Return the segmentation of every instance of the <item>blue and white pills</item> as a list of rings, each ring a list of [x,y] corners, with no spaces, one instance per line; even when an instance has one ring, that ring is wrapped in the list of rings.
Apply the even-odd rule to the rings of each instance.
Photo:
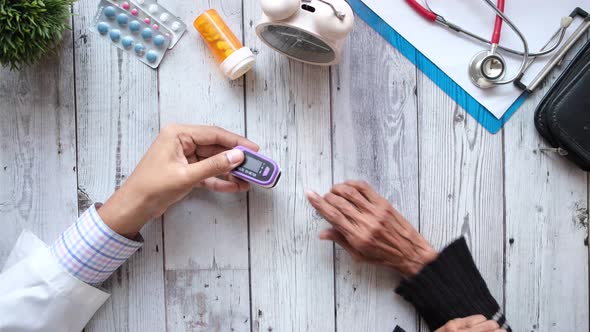
[[[141,26],[140,22],[136,20],[130,22],[128,27],[131,32],[138,32]]]
[[[137,43],[134,48],[135,53],[140,56],[143,56],[145,52],[145,46],[141,43]]]
[[[121,34],[120,30],[116,29],[112,29],[110,33],[110,39],[114,42],[118,42],[120,40]]]
[[[105,22],[101,22],[97,24],[97,28],[98,32],[102,35],[105,35],[109,30],[109,25]]]
[[[115,7],[111,6],[109,6],[104,9],[104,14],[107,18],[112,19],[114,18],[116,14],[116,10]]]
[[[158,57],[156,52],[152,50],[151,50],[147,52],[146,58],[148,61],[148,62],[152,63],[156,62]]]
[[[141,35],[143,39],[148,40],[152,39],[153,33],[151,28],[145,28],[141,31]]]
[[[153,38],[153,44],[158,47],[162,47],[165,43],[166,39],[163,35],[158,35]]]
[[[121,41],[122,46],[126,49],[130,48],[134,43],[134,39],[130,36],[125,36]]]
[[[106,39],[112,45],[122,50],[130,56],[138,59],[153,68],[157,68],[162,60],[171,41],[170,30],[166,29],[161,30],[144,22],[145,17],[136,16],[131,13],[134,9],[141,9],[131,1],[127,9],[114,5],[110,0],[99,0],[99,4],[97,12],[92,23],[91,30],[96,33],[102,38]]]
[[[131,0],[131,3],[137,6],[139,13],[138,17],[143,19],[147,24],[157,22],[159,27],[153,26],[153,29],[159,29],[165,35],[169,32],[171,41],[168,48],[172,48],[182,36],[186,30],[186,24],[175,15],[165,8],[155,0]]]
[[[117,15],[117,23],[122,26],[123,26],[127,25],[128,21],[129,18],[127,14],[123,13],[119,13],[121,14]]]

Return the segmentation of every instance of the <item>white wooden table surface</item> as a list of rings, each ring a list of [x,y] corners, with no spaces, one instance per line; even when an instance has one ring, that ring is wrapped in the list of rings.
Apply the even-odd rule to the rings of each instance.
[[[388,269],[354,263],[343,250],[317,238],[319,231],[327,225],[307,205],[303,192],[307,187],[324,193],[332,184],[348,179],[366,179],[397,206],[438,249],[460,235],[466,235],[476,261],[496,298],[503,306],[515,331],[589,331],[588,225],[588,176],[555,155],[539,152],[545,146],[533,127],[533,112],[544,91],[534,94],[499,133],[491,136],[424,75],[358,18],[339,65],[328,68],[307,66],[278,55],[262,44],[253,31],[260,12],[257,0],[160,1],[190,24],[203,9],[216,8],[235,32],[257,53],[256,69],[244,78],[231,83],[221,76],[209,52],[192,26],[156,72],[86,30],[96,9],[96,1],[80,0],[74,7],[73,31],[65,39],[58,56],[20,72],[0,70],[0,262],[4,261],[22,229],[30,229],[47,242],[53,241],[91,202],[104,201],[126,179],[161,127],[170,122],[218,125],[248,136],[283,167],[282,181],[275,190],[258,190],[237,196],[196,192],[144,229],[145,246],[104,285],[113,295],[87,327],[86,331],[389,331],[398,323],[409,331],[427,331],[414,310],[393,292],[399,278]]]

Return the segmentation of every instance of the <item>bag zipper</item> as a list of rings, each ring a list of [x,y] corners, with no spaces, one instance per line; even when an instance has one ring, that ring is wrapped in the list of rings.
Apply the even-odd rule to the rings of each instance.
[[[560,147],[556,148],[540,148],[539,150],[542,152],[548,152],[557,153],[561,156],[566,156],[570,153],[568,151]]]

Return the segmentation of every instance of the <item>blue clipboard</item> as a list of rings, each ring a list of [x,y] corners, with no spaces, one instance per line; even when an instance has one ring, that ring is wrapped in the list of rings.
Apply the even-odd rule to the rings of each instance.
[[[529,94],[524,92],[509,108],[502,118],[498,119],[441,70],[391,27],[366,5],[360,0],[347,0],[350,5],[357,16],[361,18],[387,41],[397,49],[447,94],[459,105],[476,120],[487,130],[493,134],[497,133],[513,114],[523,103]]]

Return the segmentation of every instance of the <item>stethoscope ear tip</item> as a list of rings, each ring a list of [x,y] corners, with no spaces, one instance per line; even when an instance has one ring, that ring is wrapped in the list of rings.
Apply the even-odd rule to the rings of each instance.
[[[569,16],[565,16],[561,18],[561,20],[560,25],[562,29],[566,29],[570,27],[573,21],[573,18]]]

